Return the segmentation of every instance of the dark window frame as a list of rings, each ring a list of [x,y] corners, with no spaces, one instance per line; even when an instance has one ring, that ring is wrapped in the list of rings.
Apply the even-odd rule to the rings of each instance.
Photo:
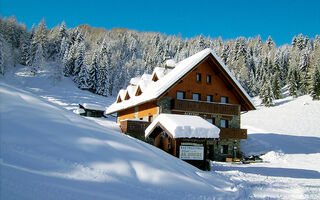
[[[225,119],[221,119],[220,122],[220,127],[223,128],[228,128],[229,126],[229,121]],[[226,122],[225,123],[224,126],[222,126],[222,121]]]
[[[221,145],[221,154],[228,154],[228,145]]]
[[[179,100],[187,99],[186,98],[186,92],[181,91],[177,91],[176,94],[177,96],[175,97]],[[178,93],[181,93],[183,97],[181,98],[180,99]]]
[[[196,80],[197,82],[201,82],[201,73],[196,73]]]
[[[201,101],[201,94],[199,93],[193,93],[192,96],[192,100],[199,101]],[[194,95],[198,95],[198,99],[196,99],[195,100]]]
[[[225,96],[221,96],[220,101],[221,99],[221,103],[229,103],[229,98]],[[225,101],[222,100],[225,99]]]
[[[214,102],[213,101],[213,95],[207,95],[206,101],[209,102]],[[210,97],[210,101],[208,99],[208,97]]]
[[[212,83],[212,79],[211,75],[207,75],[206,82],[207,80],[207,84],[211,84]]]

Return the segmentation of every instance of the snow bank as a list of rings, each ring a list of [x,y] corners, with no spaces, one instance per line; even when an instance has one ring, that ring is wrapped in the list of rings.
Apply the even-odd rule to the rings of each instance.
[[[160,114],[148,127],[145,131],[145,136],[148,137],[157,125],[160,124],[167,129],[173,138],[219,138],[220,129],[202,118],[198,116],[181,115],[169,114]]]

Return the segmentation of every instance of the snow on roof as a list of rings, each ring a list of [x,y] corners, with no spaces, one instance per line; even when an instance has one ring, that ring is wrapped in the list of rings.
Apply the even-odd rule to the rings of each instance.
[[[138,85],[143,93],[144,92],[145,92],[148,87],[154,83],[152,80],[145,80],[141,79],[138,84]]]
[[[143,74],[141,78],[141,80],[151,80],[152,79],[152,75],[150,74]]]
[[[85,103],[81,105],[86,109],[93,110],[95,110],[104,111],[105,109],[105,107],[95,104],[89,103]]]
[[[133,77],[135,78],[131,78],[130,83],[130,85],[138,85],[138,84],[141,79],[141,77]]]
[[[106,114],[110,114],[126,108],[132,107],[155,99],[159,97],[168,89],[173,85],[174,85],[176,81],[180,79],[194,67],[210,54],[216,59],[225,71],[234,82],[241,91],[252,105],[255,106],[250,97],[240,84],[231,73],[229,70],[220,59],[214,52],[214,51],[208,48],[195,54],[177,63],[175,68],[174,68],[162,78],[153,84],[152,83],[152,87],[148,87],[141,95],[119,103],[116,102],[107,108]]]
[[[160,79],[164,77],[167,73],[171,71],[171,69],[167,69],[163,67],[155,67],[153,72],[152,75],[153,78],[155,74],[159,80]]]
[[[84,114],[85,112],[85,110],[81,108],[77,108],[77,109],[73,111],[74,113],[79,114]]]
[[[174,59],[170,59],[165,61],[167,62],[165,63],[167,67],[175,67],[176,65],[176,63]]]
[[[118,94],[117,99],[118,100],[120,96],[121,101],[123,101],[125,97],[126,93],[126,90],[122,89],[121,89]]]
[[[148,127],[145,131],[145,137],[148,137],[153,131],[156,127],[160,125],[166,129],[173,138],[219,138],[220,129],[199,116],[184,115],[168,114],[160,114]]]
[[[130,97],[130,98],[134,97],[137,89],[137,86],[135,85],[130,85],[127,87],[127,91]]]

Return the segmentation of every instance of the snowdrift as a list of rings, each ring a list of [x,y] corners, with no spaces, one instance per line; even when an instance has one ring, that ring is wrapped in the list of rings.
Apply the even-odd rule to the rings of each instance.
[[[196,199],[219,198],[234,198],[237,192],[232,190],[233,185],[223,176],[210,172],[203,172],[188,164],[152,146],[121,134],[113,129],[106,128],[94,122],[36,96],[29,92],[4,83],[0,81],[1,113],[1,137],[0,154],[1,186],[0,199],[140,199]]]

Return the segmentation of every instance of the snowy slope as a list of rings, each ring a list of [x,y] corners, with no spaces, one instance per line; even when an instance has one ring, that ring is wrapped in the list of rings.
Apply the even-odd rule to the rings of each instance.
[[[276,106],[269,108],[261,106],[256,110],[242,115],[242,127],[248,128],[248,139],[242,142],[242,149],[246,155],[258,155],[263,154],[264,163],[260,163],[245,165],[238,165],[222,163],[213,163],[213,167],[215,171],[228,177],[236,184],[240,192],[244,198],[263,199],[320,199],[320,101],[312,101],[310,96],[303,96],[296,99],[289,97],[277,101]],[[257,106],[260,100],[255,99]]]
[[[67,92],[61,88],[69,88],[69,95],[74,95],[77,89],[66,81],[62,81],[63,87],[57,86],[53,87],[46,84],[45,72],[36,77],[28,77],[26,73],[21,74],[15,73],[11,77],[0,80],[0,89],[1,105],[0,109],[1,123],[0,168],[1,172],[0,199],[191,199],[234,198],[239,194],[232,183],[222,176],[215,173],[203,172],[172,156],[152,146],[120,133],[114,122],[101,119],[94,121],[80,116],[67,109],[74,106],[70,101],[74,98],[68,95],[64,96]],[[82,95],[90,102],[94,101],[90,96]]]
[[[0,199],[192,199],[320,199],[320,102],[305,96],[294,99],[290,97],[277,101],[275,107],[267,108],[258,106],[256,111],[251,111],[242,115],[242,127],[248,128],[248,139],[242,142],[242,150],[248,155],[263,155],[264,163],[248,164],[239,164],[212,162],[212,172],[203,172],[147,144],[121,134],[119,128],[111,119],[95,118],[85,118],[73,113],[80,103],[91,103],[108,107],[115,99],[96,95],[77,89],[69,79],[55,82],[45,70],[35,77],[31,76],[26,68],[19,68],[0,80]],[[256,98],[256,105],[260,104]]]

